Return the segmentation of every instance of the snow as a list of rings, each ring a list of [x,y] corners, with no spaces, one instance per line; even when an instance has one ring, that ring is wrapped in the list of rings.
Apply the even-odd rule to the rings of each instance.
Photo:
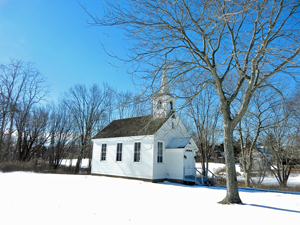
[[[272,186],[277,186],[279,185],[277,180],[276,179],[272,174],[267,174],[269,175],[266,175],[262,183],[263,185]],[[300,185],[300,174],[296,175],[290,175],[288,180],[287,185],[291,187]],[[223,169],[225,170],[225,165],[226,164],[218,163],[209,163],[209,170],[215,173],[219,170]],[[241,170],[241,168],[239,164],[236,164],[236,172],[239,174],[241,174],[237,177],[238,181],[244,182],[244,174]],[[196,167],[201,171],[201,163],[196,163]],[[222,175],[225,179],[225,171],[219,174]],[[256,180],[259,178],[255,179],[254,177],[254,180]]]
[[[149,224],[162,224],[166,225],[181,224],[268,224],[272,225],[289,223],[296,224],[300,217],[300,193],[292,194],[281,192],[265,192],[261,190],[241,189],[240,196],[244,204],[236,205],[223,205],[216,203],[225,197],[227,191],[222,187],[209,187],[189,186],[167,182],[161,183],[152,183],[134,180],[85,175],[67,175],[14,172],[12,173],[0,173],[0,222],[5,225],[22,224],[29,225],[52,224],[87,224],[91,225],[96,224],[136,224],[140,225]],[[299,185],[300,177],[293,177]]]
[[[77,162],[77,159],[63,159],[61,163],[62,166],[70,166],[71,163],[73,167],[75,167]],[[89,163],[89,159],[85,158],[86,159],[82,159],[81,168],[88,168]]]

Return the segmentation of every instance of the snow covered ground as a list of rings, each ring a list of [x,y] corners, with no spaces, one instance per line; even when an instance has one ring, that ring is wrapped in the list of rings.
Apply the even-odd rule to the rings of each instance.
[[[34,225],[49,224],[53,225],[102,224],[136,224],[140,225],[149,224],[177,225],[182,224],[267,224],[298,224],[300,217],[300,193],[293,194],[266,192],[259,190],[240,189],[240,196],[244,204],[240,205],[221,205],[217,203],[225,197],[226,191],[223,187],[210,187],[188,186],[166,182],[162,183],[152,183],[134,180],[85,175],[66,175],[15,172],[11,173],[0,173],[0,224],[7,225],[23,224]]]

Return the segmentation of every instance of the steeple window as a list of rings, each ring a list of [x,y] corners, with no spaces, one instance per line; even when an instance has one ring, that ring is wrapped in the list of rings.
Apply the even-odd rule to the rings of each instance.
[[[160,99],[157,104],[157,108],[158,110],[162,108],[162,103]]]
[[[173,103],[174,102],[170,101],[170,110],[173,110]]]

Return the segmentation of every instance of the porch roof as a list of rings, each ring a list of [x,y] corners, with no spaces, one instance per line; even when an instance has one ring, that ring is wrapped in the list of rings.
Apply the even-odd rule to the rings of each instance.
[[[185,137],[183,138],[173,138],[169,143],[166,148],[168,149],[179,148],[185,148],[187,144],[188,144],[191,139],[191,137]]]

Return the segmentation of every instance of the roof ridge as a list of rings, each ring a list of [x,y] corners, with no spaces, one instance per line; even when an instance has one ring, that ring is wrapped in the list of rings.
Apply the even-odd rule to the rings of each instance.
[[[151,114],[142,116],[131,117],[119,119],[116,119],[111,122],[116,121],[124,120],[133,119],[145,117],[154,116]]]

